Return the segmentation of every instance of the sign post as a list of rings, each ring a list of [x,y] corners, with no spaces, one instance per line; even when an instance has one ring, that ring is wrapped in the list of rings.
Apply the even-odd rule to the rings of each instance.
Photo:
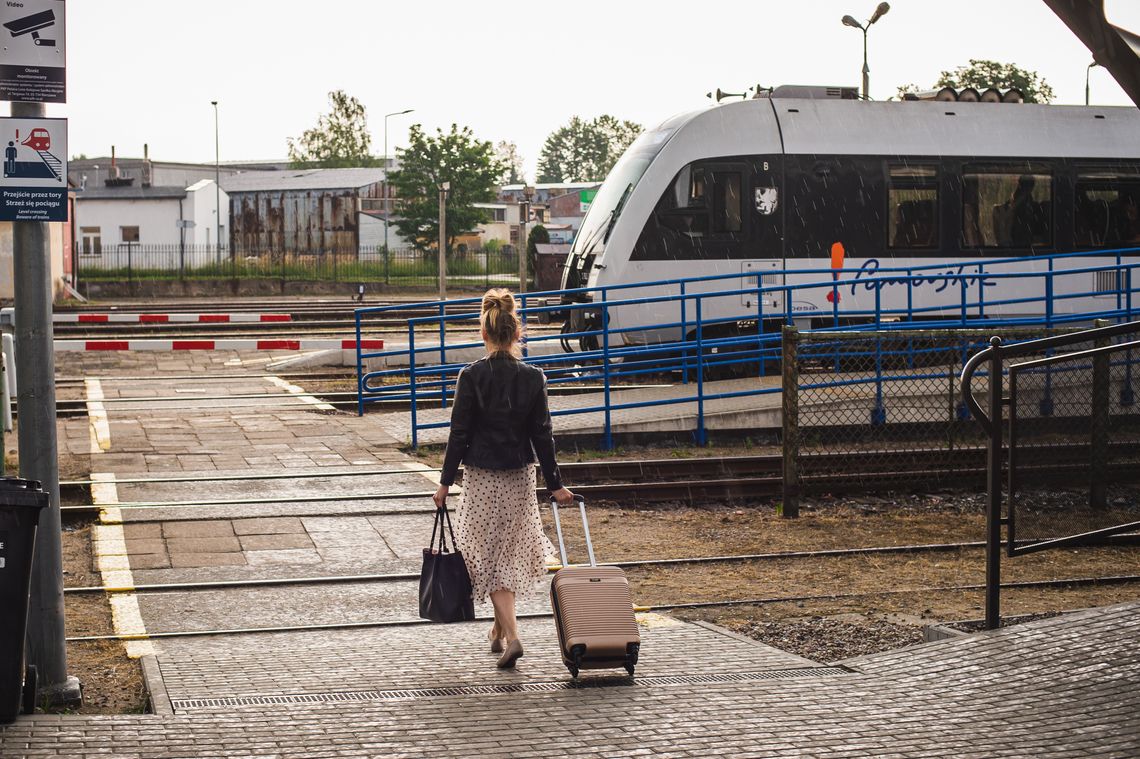
[[[21,478],[39,481],[51,505],[43,511],[36,540],[26,641],[28,663],[36,667],[39,678],[38,700],[55,704],[76,703],[82,699],[78,680],[67,675],[63,607],[61,529],[52,318],[53,289],[48,221],[66,221],[66,121],[46,118],[44,102],[65,102],[64,37],[64,0],[5,0],[0,9],[0,99],[12,101],[10,119],[0,119],[0,140],[5,151],[0,180],[0,220],[13,221],[13,250],[19,465]]]

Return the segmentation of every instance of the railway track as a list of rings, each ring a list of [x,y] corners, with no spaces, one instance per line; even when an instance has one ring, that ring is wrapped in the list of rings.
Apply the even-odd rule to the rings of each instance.
[[[568,486],[587,498],[628,504],[680,502],[689,504],[721,500],[758,500],[778,497],[783,494],[782,455],[579,462],[560,465]],[[814,473],[801,477],[802,485],[824,492],[839,493],[876,487],[911,487],[915,482],[946,481],[958,486],[983,482],[986,471],[985,448],[977,447],[948,451],[941,449],[912,450],[900,452],[867,451],[809,456]],[[1019,455],[1020,471],[1040,482],[1064,482],[1087,470],[1087,448],[1071,444]],[[280,503],[282,496],[255,499],[199,499],[191,501],[151,501],[114,504],[121,510],[157,509],[187,511],[186,519],[194,519],[193,511],[207,507]],[[422,499],[426,505],[432,492],[374,492],[344,495],[290,496],[290,503],[314,503],[410,500]],[[264,476],[282,479],[365,476],[384,474],[408,474],[408,469]],[[65,515],[96,516],[105,506],[74,504],[61,507]],[[81,498],[90,481],[61,482],[61,491],[73,498]],[[1136,479],[1140,474],[1130,463],[1109,466],[1113,477]],[[414,512],[380,508],[355,512],[356,516]],[[181,478],[157,478],[132,482],[179,482]],[[225,481],[255,480],[259,477],[232,477]],[[291,516],[321,516],[317,513]]]
[[[635,611],[642,612],[690,610],[739,606],[759,606],[783,603],[800,603],[851,600],[922,593],[954,593],[983,591],[985,584],[961,584],[888,589],[864,592],[789,595],[734,599],[725,599],[672,603],[667,602],[635,606]],[[67,637],[67,642],[112,641],[123,641],[269,633],[323,631],[430,625],[436,623],[422,619],[398,619],[324,624],[148,632],[143,634],[111,634]],[[1003,582],[999,586],[1004,590],[1062,588],[1140,583],[1140,575],[1085,576],[1045,580]],[[519,613],[518,619],[543,619],[552,617],[551,613]],[[472,621],[491,622],[492,617],[479,617]]]

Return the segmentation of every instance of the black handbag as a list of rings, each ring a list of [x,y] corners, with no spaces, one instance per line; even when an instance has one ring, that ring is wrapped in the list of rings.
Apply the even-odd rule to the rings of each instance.
[[[445,623],[474,620],[475,616],[470,577],[463,556],[456,546],[449,514],[445,506],[437,509],[430,544],[423,551],[423,561],[420,579],[420,617],[433,621]],[[449,532],[451,536],[452,550],[448,549],[446,536]],[[438,546],[436,540],[437,529],[439,534]]]

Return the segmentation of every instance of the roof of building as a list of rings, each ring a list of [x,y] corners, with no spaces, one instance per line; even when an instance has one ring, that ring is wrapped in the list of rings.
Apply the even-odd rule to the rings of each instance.
[[[253,171],[222,178],[221,185],[223,190],[230,193],[270,191],[356,189],[384,181],[386,171],[382,168],[342,168],[340,169],[306,169],[283,171]]]
[[[187,192],[186,188],[179,186],[159,186],[145,187],[125,186],[123,187],[92,187],[76,192],[76,197],[78,201],[99,199],[104,200],[136,200],[182,198],[186,196]]]
[[[596,181],[589,181],[585,182],[567,182],[537,183],[530,186],[538,190],[547,190],[560,188],[573,189],[588,189],[598,187],[603,183]],[[500,187],[501,192],[520,192],[526,187],[522,184],[511,184]]]

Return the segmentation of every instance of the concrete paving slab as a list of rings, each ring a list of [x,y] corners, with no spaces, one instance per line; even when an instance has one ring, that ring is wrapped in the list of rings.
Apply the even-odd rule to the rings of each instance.
[[[163,536],[168,539],[177,538],[197,538],[230,537],[234,535],[232,524],[227,520],[213,520],[211,521],[164,521],[162,525]]]
[[[226,536],[183,538],[166,538],[167,550],[172,554],[195,553],[217,553],[240,552],[241,546],[237,538],[231,534]]]
[[[432,516],[428,514],[412,514],[410,515],[391,515],[368,517],[369,522],[397,557],[414,560],[421,558],[423,549],[430,539],[430,527]]]
[[[241,549],[246,552],[254,551],[311,548],[315,547],[312,541],[305,533],[285,533],[283,534],[267,534],[245,535],[240,538]]]
[[[163,569],[170,567],[170,559],[167,553],[153,554],[136,553],[129,556],[129,565],[132,570]]]
[[[340,533],[349,532],[353,533],[370,534],[375,533],[370,523],[366,517],[348,517],[314,517],[302,518],[302,523],[306,530],[311,536],[321,532]]]
[[[301,520],[296,518],[263,518],[261,519],[239,519],[233,521],[233,529],[238,536],[273,535],[296,533],[306,533]]]
[[[213,567],[246,564],[245,555],[239,552],[227,553],[196,553],[173,553],[169,554],[171,568],[188,567]]]
[[[245,552],[246,562],[251,566],[274,566],[287,565],[291,566],[321,564],[323,559],[320,553],[314,549],[291,548],[291,549],[259,550],[249,550]]]

